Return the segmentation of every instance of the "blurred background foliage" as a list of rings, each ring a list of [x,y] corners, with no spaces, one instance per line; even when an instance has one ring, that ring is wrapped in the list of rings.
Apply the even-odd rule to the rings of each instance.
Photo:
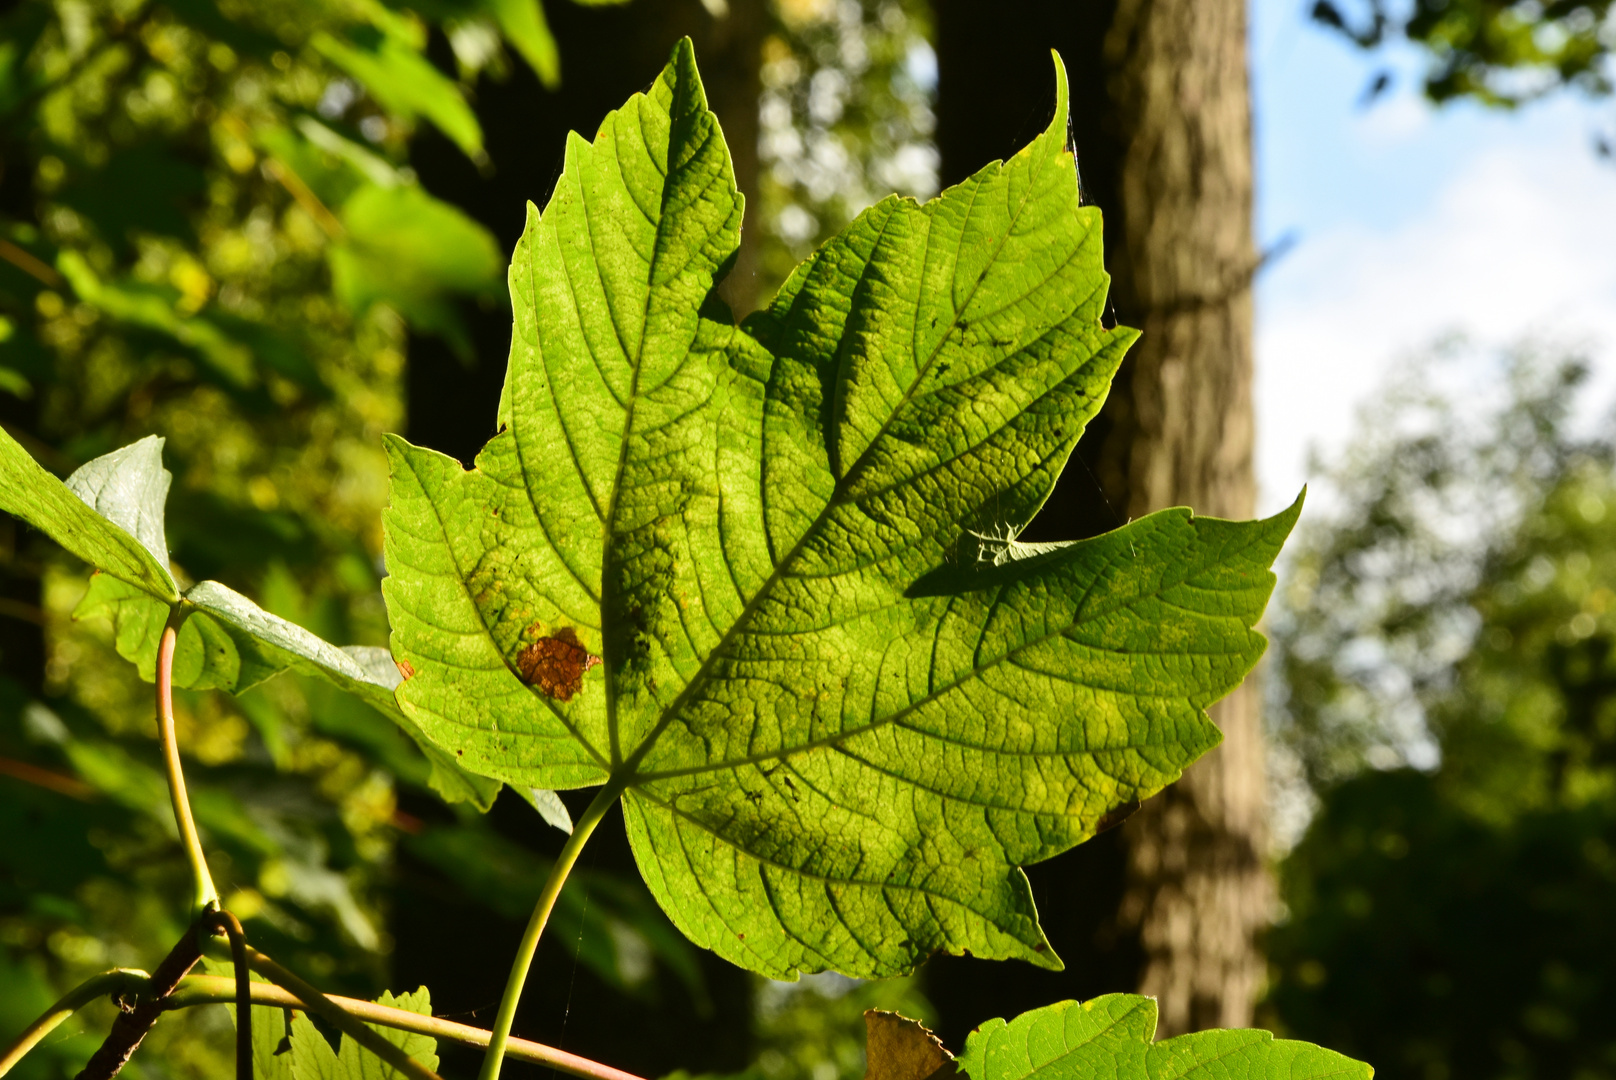
[[[1314,0],[1311,18],[1369,50],[1400,40],[1416,45],[1424,57],[1423,91],[1436,103],[1470,98],[1486,105],[1511,108],[1568,88],[1599,99],[1613,93],[1609,60],[1616,51],[1616,21],[1612,21],[1613,0],[1418,0],[1393,4],[1382,0]],[[1371,79],[1365,99],[1373,99],[1389,88],[1393,75],[1385,68]],[[1616,156],[1616,133],[1595,136],[1595,148],[1602,157]]]
[[[379,434],[409,426],[405,356],[429,342],[454,362],[443,381],[501,375],[500,353],[475,352],[470,326],[510,324],[504,282],[507,241],[479,222],[475,198],[458,205],[429,193],[414,169],[420,155],[457,158],[478,178],[496,175],[477,96],[511,85],[555,91],[566,63],[538,0],[253,0],[28,0],[0,15],[0,422],[58,475],[149,432],[166,436],[173,560],[184,577],[219,579],[335,643],[385,645],[378,516],[387,491]],[[488,1008],[560,840],[521,799],[501,796],[490,815],[439,800],[417,749],[378,714],[317,681],[284,677],[239,696],[179,693],[177,722],[210,859],[227,902],[265,949],[335,990],[366,995],[424,976],[448,1007]],[[188,889],[158,764],[150,690],[115,654],[104,618],[72,618],[88,586],[84,569],[9,518],[0,523],[0,911],[0,1031],[19,1029],[68,986],[109,965],[153,966],[181,931]],[[754,1061],[769,1080],[823,1080],[862,1068],[862,1009],[870,1004],[926,1010],[908,981],[857,990],[814,984],[766,992],[695,951],[666,921],[627,866],[626,851],[592,855],[565,895],[542,964],[568,975],[531,995],[531,1008],[560,1022],[550,1041],[588,1044],[587,1001],[598,1028],[636,1016],[660,1037],[612,1061],[656,1073],[676,1062],[731,1071]],[[771,289],[801,253],[894,185],[924,197],[936,187],[923,4],[794,1],[766,12],[768,183]],[[165,1020],[131,1068],[137,1075],[216,1076],[230,1058],[223,1010],[196,1010]],[[98,1006],[22,1066],[23,1077],[72,1076],[98,1043],[111,1014]],[[521,178],[526,197],[542,201],[550,172]],[[533,152],[558,162],[560,141]]]
[[[163,434],[175,479],[168,532],[182,574],[219,579],[335,643],[386,643],[378,586],[385,429],[467,457],[492,431],[491,403],[510,331],[503,268],[527,199],[544,199],[567,126],[585,130],[647,79],[676,31],[737,65],[705,69],[750,192],[750,261],[735,302],[755,307],[813,247],[888,190],[924,198],[938,189],[932,11],[924,0],[638,0],[620,5],[529,0],[24,0],[0,15],[0,422],[58,475],[145,434]],[[1524,348],[1500,364],[1485,401],[1452,391],[1466,347],[1456,342],[1388,394],[1312,502],[1273,609],[1270,684],[1286,914],[1270,938],[1269,1022],[1373,1062],[1385,1078],[1616,1076],[1610,910],[1616,881],[1616,482],[1611,438],[1573,420],[1582,368],[1551,350]],[[511,951],[561,838],[509,791],[485,814],[432,793],[425,760],[389,722],[322,683],[285,676],[239,697],[180,693],[178,724],[215,875],[256,942],[331,989],[365,995],[427,983],[440,1012],[486,1024]],[[20,1029],[67,986],[114,963],[151,967],[178,935],[189,890],[157,764],[150,691],[116,655],[104,620],[71,618],[86,589],[85,570],[7,517],[0,534],[0,1035]],[[689,947],[639,884],[620,828],[607,826],[590,845],[542,949],[518,1031],[655,1076],[673,1068],[791,1080],[861,1076],[865,1007],[936,1019],[919,976],[872,985],[821,975],[790,985],[758,982]],[[1608,3],[1417,2],[1411,16],[1315,4],[1313,14],[1371,47],[1402,33],[1428,49],[1431,96],[1517,102],[1552,84],[1608,93],[1598,72],[1611,47]],[[219,1076],[231,1051],[222,1009],[166,1019],[130,1067],[136,1076]],[[111,1017],[98,1005],[22,1067],[29,1080],[72,1076]],[[476,1055],[443,1047],[445,1072],[470,1074]]]
[[[1455,389],[1487,363],[1452,342],[1363,416],[1361,436],[1318,493],[1328,505],[1302,529],[1273,609],[1269,720],[1274,726],[1282,822],[1308,825],[1281,868],[1285,915],[1268,940],[1272,977],[1267,1017],[1284,1030],[1370,1060],[1387,1080],[1469,1077],[1602,1077],[1616,1075],[1616,938],[1607,914],[1616,904],[1616,454],[1609,418],[1595,424],[1575,407],[1586,370],[1576,358],[1527,345],[1496,365],[1485,395]]]

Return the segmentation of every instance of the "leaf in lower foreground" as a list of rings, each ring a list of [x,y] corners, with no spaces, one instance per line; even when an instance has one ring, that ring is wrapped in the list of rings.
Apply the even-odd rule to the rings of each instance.
[[[1370,1080],[1372,1067],[1307,1042],[1277,1039],[1261,1030],[1212,1030],[1153,1042],[1158,1014],[1153,998],[1115,993],[1082,1003],[1067,1001],[1025,1013],[1009,1022],[999,1019],[984,1023],[971,1034],[958,1061],[959,1070],[973,1080],[1327,1080]]]
[[[533,207],[509,271],[515,327],[498,428],[473,468],[391,436],[386,595],[396,656],[410,670],[396,697],[423,733],[477,772],[544,789],[613,784],[641,873],[676,925],[696,942],[772,978],[828,968],[859,977],[899,974],[937,950],[1059,966],[1040,929],[1022,865],[1052,857],[1091,836],[1114,810],[1158,791],[1221,737],[1203,710],[1239,683],[1264,646],[1252,628],[1272,588],[1271,564],[1300,507],[1265,522],[1236,524],[1169,510],[1081,544],[1021,545],[1014,538],[1043,504],[1135,333],[1102,328],[1106,288],[1098,210],[1081,206],[1066,130],[1065,80],[1051,127],[1007,163],[995,163],[925,205],[892,197],[871,208],[796,271],[770,308],[738,329],[711,290],[737,247],[743,203],[686,41],[651,88],[605,119],[593,143],[571,135],[561,176],[542,216]]]
[[[334,1050],[304,1012],[298,1012],[293,1020],[290,1048],[293,1080],[404,1080],[404,1074],[359,1045],[346,1034],[341,1036],[340,1049]],[[430,1070],[437,1070],[436,1041],[433,1037],[372,1024],[368,1026]],[[377,1004],[431,1016],[430,995],[424,985],[414,992],[396,996],[386,991],[376,1000]],[[255,1026],[259,1018],[255,1009]]]
[[[173,664],[173,685],[190,690],[218,689],[238,695],[287,670],[321,677],[354,695],[398,725],[415,742],[431,766],[428,785],[448,802],[469,802],[487,811],[503,785],[502,781],[470,773],[440,747],[424,737],[398,707],[392,692],[402,678],[387,649],[359,646],[334,647],[303,628],[262,610],[251,600],[216,582],[205,581],[191,587],[183,596],[196,608],[180,628]],[[112,621],[114,647],[149,682],[155,679],[157,649],[170,607],[126,583],[98,574],[74,612],[75,619],[101,615]]]

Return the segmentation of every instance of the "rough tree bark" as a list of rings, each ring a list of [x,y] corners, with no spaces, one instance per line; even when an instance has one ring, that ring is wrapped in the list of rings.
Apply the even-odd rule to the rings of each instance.
[[[1252,378],[1253,184],[1245,0],[937,0],[940,102],[938,135],[946,183],[1014,150],[1047,116],[1052,87],[1046,49],[1059,48],[1073,76],[1073,134],[1086,195],[1105,211],[1107,252],[1117,319],[1144,331],[1054,499],[1028,538],[1049,539],[1088,535],[1165,506],[1188,505],[1201,513],[1245,519],[1254,513]],[[1249,1023],[1263,968],[1256,941],[1273,903],[1265,862],[1266,784],[1256,693],[1248,685],[1212,710],[1226,742],[1087,855],[1035,882],[1046,918],[1067,941],[1075,996],[1134,987],[1159,998],[1162,1034]],[[1124,869],[1120,891],[1107,891],[1102,875]],[[1108,917],[1096,918],[1095,907],[1114,904]]]

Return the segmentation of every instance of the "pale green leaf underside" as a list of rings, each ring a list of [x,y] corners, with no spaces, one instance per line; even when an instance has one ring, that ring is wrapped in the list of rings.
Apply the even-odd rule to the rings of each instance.
[[[172,606],[181,597],[167,565],[164,515],[171,478],[161,461],[163,439],[152,436],[87,462],[63,483],[41,467],[7,434],[0,430],[0,507],[30,522],[98,570],[74,615],[106,614],[113,622],[116,648],[149,682],[154,679],[158,644]],[[263,611],[246,598],[213,581],[192,586],[183,597],[198,609],[181,628],[174,661],[174,685],[189,689],[223,689],[237,694],[289,668],[321,675],[365,700],[409,732],[432,763],[431,785],[451,801],[472,801],[486,810],[497,794],[502,782],[465,772],[452,757],[420,734],[396,704],[392,691],[401,679],[387,649],[332,646],[307,631]]]
[[[637,863],[679,929],[733,961],[775,978],[829,968],[860,977],[897,974],[938,949],[1055,965],[1019,868],[1090,837],[1109,812],[1158,790],[1220,738],[1203,710],[1241,680],[1263,648],[1252,628],[1273,584],[1268,569],[1295,515],[1240,525],[1169,510],[1088,543],[1034,547],[1008,543],[1042,505],[1134,335],[1100,327],[1106,291],[1098,211],[1080,206],[1073,158],[1065,148],[1065,87],[1051,128],[1007,164],[994,164],[926,205],[891,197],[867,211],[795,273],[771,308],[737,329],[710,289],[737,245],[743,205],[686,42],[653,87],[607,118],[593,144],[573,135],[556,192],[542,216],[533,210],[509,272],[516,326],[496,435],[471,469],[390,436],[391,504],[385,516],[393,652],[414,670],[396,696],[423,732],[478,772],[547,789],[618,783]],[[534,675],[538,655],[571,657],[567,680]]]
[[[0,430],[0,508],[37,527],[80,559],[154,596],[173,601],[179,594],[169,570],[166,551],[163,547],[160,502],[154,530],[151,511],[139,501],[154,494],[166,498],[169,477],[160,464],[161,440],[148,439],[116,453],[130,455],[123,465],[134,466],[135,475],[130,483],[114,484],[90,463],[75,476],[84,476],[83,497],[41,467],[9,434]],[[119,520],[116,525],[93,506],[100,498]],[[155,456],[155,473],[150,469]]]
[[[1009,1022],[997,1018],[982,1025],[971,1034],[958,1061],[959,1070],[973,1080],[1369,1080],[1374,1071],[1367,1065],[1306,1042],[1277,1040],[1268,1032],[1257,1030],[1212,1030],[1153,1042],[1158,1015],[1154,999],[1116,993],[1081,1003],[1067,1001],[1028,1012]]]
[[[402,679],[389,651],[378,647],[331,645],[305,629],[264,611],[249,599],[216,582],[204,581],[185,591],[184,598],[196,607],[180,628],[173,668],[174,686],[190,690],[216,689],[238,695],[287,670],[320,676],[360,698],[400,726],[420,748],[431,766],[429,785],[448,802],[471,802],[483,810],[490,808],[503,782],[468,772],[452,756],[422,734],[399,708],[392,691]],[[74,613],[75,618],[105,616],[112,622],[115,648],[148,682],[154,679],[158,645],[170,606],[116,579],[97,574]]]
[[[168,559],[164,514],[172,476],[162,465],[163,438],[149,436],[91,461],[74,472],[65,482],[68,489],[99,514],[137,540],[161,566],[167,567]]]

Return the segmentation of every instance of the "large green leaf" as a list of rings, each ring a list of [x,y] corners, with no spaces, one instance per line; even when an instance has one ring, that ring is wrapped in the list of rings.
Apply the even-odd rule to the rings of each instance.
[[[1043,503],[1135,334],[1101,327],[1106,290],[1099,211],[1081,206],[1066,131],[1065,79],[1051,127],[1007,164],[995,163],[926,205],[894,197],[873,206],[794,274],[768,311],[738,329],[711,289],[737,248],[743,203],[686,41],[650,90],[605,119],[593,144],[572,135],[557,189],[542,217],[533,208],[509,273],[516,325],[496,435],[472,468],[391,437],[391,505],[385,516],[393,652],[410,672],[396,696],[421,730],[476,772],[549,789],[607,783],[622,791],[632,850],[655,896],[686,935],[738,963],[776,978],[829,967],[857,977],[901,973],[938,949],[1055,966],[1020,867],[1086,840],[1118,809],[1159,790],[1220,738],[1203,709],[1237,684],[1263,649],[1253,627],[1273,585],[1268,569],[1298,511],[1243,525],[1166,510],[1091,542],[1029,546],[1014,539]]]
[[[1269,1032],[1257,1030],[1213,1030],[1153,1042],[1158,1012],[1153,998],[1114,993],[1082,1003],[1068,1001],[1030,1011],[1007,1023],[1000,1018],[983,1024],[970,1034],[957,1067],[972,1080],[1327,1080],[1369,1080],[1374,1071],[1367,1065],[1306,1042],[1275,1039]]]

